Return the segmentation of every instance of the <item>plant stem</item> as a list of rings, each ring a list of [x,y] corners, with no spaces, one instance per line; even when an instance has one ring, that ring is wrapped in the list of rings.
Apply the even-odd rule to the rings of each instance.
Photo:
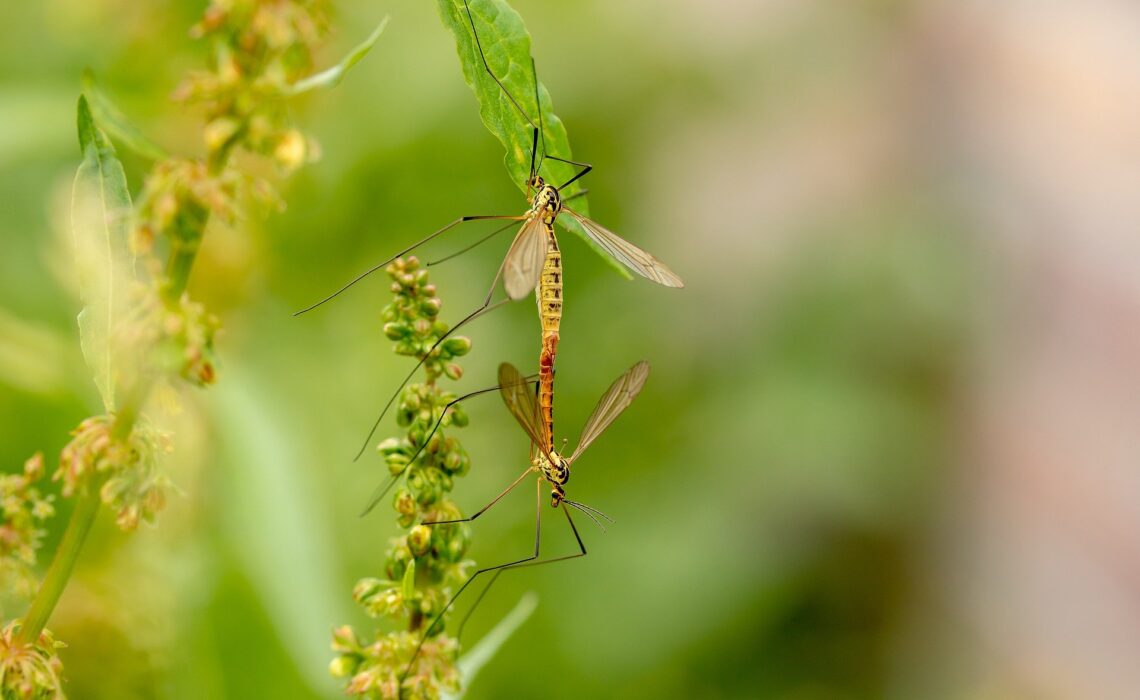
[[[37,640],[63,593],[84,544],[98,513],[101,502],[100,491],[104,478],[96,475],[79,494],[62,540],[21,625],[19,639],[25,645],[33,643]],[[177,301],[184,292],[199,249],[199,244],[210,213],[203,208],[197,208],[191,219],[196,230],[188,231],[187,242],[172,248],[167,266],[167,278],[162,286],[164,299],[169,303]],[[122,441],[128,440],[149,396],[152,383],[146,378],[142,378],[127,391],[126,397],[116,414],[111,431],[112,439]]]
[[[189,281],[189,276],[195,261],[210,213],[208,209],[197,204],[189,204],[181,216],[178,233],[172,237],[172,245],[165,273],[166,278],[162,286],[162,297],[167,304],[175,304],[183,294]]]
[[[65,588],[100,506],[99,483],[93,483],[80,493],[66,530],[49,568],[21,625],[19,636],[21,642],[26,645],[33,643],[37,640]]]

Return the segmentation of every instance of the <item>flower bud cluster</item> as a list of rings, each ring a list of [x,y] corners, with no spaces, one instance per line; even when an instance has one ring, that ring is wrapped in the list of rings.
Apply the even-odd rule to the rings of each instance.
[[[171,451],[168,438],[140,420],[126,440],[117,440],[113,433],[114,417],[106,415],[87,418],[72,432],[73,438],[61,452],[59,469],[52,478],[63,481],[63,496],[68,497],[85,487],[99,474],[101,478],[100,499],[116,513],[116,521],[120,528],[127,531],[134,530],[141,521],[152,522],[155,516],[165,505],[165,491],[168,481],[157,469],[157,455]]]
[[[208,387],[216,381],[218,360],[215,348],[215,338],[222,325],[216,315],[208,312],[202,304],[193,301],[185,293],[174,302],[164,302],[152,288],[140,287],[137,291],[131,318],[117,331],[119,344],[125,348],[145,349],[145,353],[136,360],[136,367],[154,371],[164,378],[178,377],[197,387]]]
[[[354,589],[353,598],[371,616],[406,624],[407,629],[377,636],[374,642],[363,644],[349,626],[335,631],[333,648],[338,655],[329,668],[335,677],[347,678],[346,692],[359,697],[433,699],[459,688],[455,663],[459,644],[443,633],[444,623],[435,625],[401,687],[400,678],[406,672],[425,629],[437,619],[456,587],[468,578],[472,563],[464,559],[470,538],[466,524],[427,525],[422,523],[463,518],[462,512],[448,497],[456,479],[470,471],[470,457],[457,439],[445,433],[468,424],[468,416],[458,404],[448,407],[457,395],[438,386],[439,378],[459,379],[463,370],[454,360],[470,351],[470,340],[459,335],[439,342],[449,329],[439,318],[441,303],[436,289],[415,257],[397,260],[387,267],[395,300],[382,311],[385,335],[395,342],[395,353],[423,360],[425,382],[408,386],[401,394],[396,410],[396,421],[406,434],[384,440],[377,447],[392,477],[403,479],[392,498],[397,522],[406,532],[390,541],[383,578],[363,578]]]
[[[364,644],[349,625],[334,630],[332,648],[338,655],[330,665],[330,672],[335,677],[348,679],[345,690],[346,694],[381,700],[434,699],[441,697],[441,690],[453,694],[459,691],[459,674],[456,664],[458,657],[458,644],[454,639],[441,635],[425,641],[415,661],[417,666],[403,681],[401,694],[400,676],[411,661],[419,640],[419,633],[404,631],[378,636],[372,643]]]
[[[205,162],[183,158],[173,158],[157,162],[147,177],[141,198],[137,206],[131,243],[137,255],[145,255],[152,252],[158,239],[167,240],[174,244],[196,244],[209,216],[216,216],[225,221],[233,221],[237,213],[237,203],[247,184],[245,177],[236,170],[227,169],[217,174],[211,173]]]
[[[211,70],[192,74],[174,93],[177,100],[202,102],[206,105],[208,122],[203,136],[210,160],[238,145],[273,159],[282,170],[290,171],[319,156],[315,145],[290,124],[283,100],[290,96],[292,85],[312,70],[314,49],[327,31],[327,3],[320,0],[285,2],[262,0],[214,0],[192,32],[193,37],[210,39],[212,43]]]
[[[57,650],[66,645],[55,640],[49,630],[42,631],[35,643],[24,643],[19,638],[19,622],[13,621],[4,626],[0,633],[0,694],[4,699],[37,700],[64,700],[61,682],[62,663],[57,654]]]
[[[0,581],[4,581],[5,592],[24,597],[31,594],[37,584],[32,568],[36,561],[36,553],[41,544],[44,533],[41,525],[54,514],[53,495],[44,496],[35,485],[44,475],[44,460],[42,454],[38,453],[25,462],[23,472],[0,476],[0,513],[3,517],[0,523]]]

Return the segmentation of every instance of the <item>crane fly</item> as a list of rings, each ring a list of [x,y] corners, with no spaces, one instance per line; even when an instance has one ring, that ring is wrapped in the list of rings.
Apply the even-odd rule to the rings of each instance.
[[[464,7],[477,51],[485,71],[498,86],[532,131],[529,175],[525,184],[531,206],[522,215],[486,215],[464,216],[449,223],[387,260],[371,267],[325,298],[295,313],[303,314],[333,299],[374,272],[463,223],[482,220],[506,220],[510,222],[474,244],[436,262],[449,259],[522,222],[481,304],[440,337],[402,382],[380,413],[358,453],[356,460],[364,453],[375,431],[400,392],[423,363],[450,334],[487,312],[509,301],[515,301],[535,291],[542,328],[542,347],[539,366],[539,401],[548,435],[552,434],[553,375],[562,313],[562,264],[554,225],[561,215],[577,222],[590,240],[602,249],[608,256],[633,272],[666,287],[683,288],[682,279],[657,258],[568,206],[567,202],[584,194],[585,190],[563,197],[563,190],[593,170],[591,165],[557,157],[546,153],[542,111],[535,65],[531,57],[537,125],[490,67],[482,47],[468,0],[463,0]],[[574,175],[558,186],[541,176],[543,162],[547,159],[580,168]],[[507,299],[491,304],[501,278]],[[554,447],[546,444],[548,453]]]
[[[650,367],[648,362],[640,361],[616,379],[599,401],[584,426],[577,446],[569,456],[545,446],[551,442],[533,392],[529,388],[530,381],[508,362],[499,366],[499,390],[506,406],[526,433],[531,443],[531,463],[510,485],[486,505],[467,518],[427,522],[423,525],[440,525],[473,522],[495,505],[530,475],[536,474],[537,495],[534,550],[530,556],[478,570],[464,582],[424,632],[400,680],[401,685],[410,672],[425,641],[457,599],[472,582],[482,574],[494,572],[493,577],[476,601],[477,605],[502,572],[507,570],[558,562],[585,556],[587,550],[567,507],[572,507],[585,514],[601,526],[598,516],[611,521],[605,514],[587,505],[567,498],[565,486],[569,480],[572,466],[586,450],[636,398],[648,378]],[[562,509],[579,549],[577,553],[540,560],[542,497],[544,486],[550,487],[550,506]],[[466,621],[466,616],[460,625],[460,634]]]

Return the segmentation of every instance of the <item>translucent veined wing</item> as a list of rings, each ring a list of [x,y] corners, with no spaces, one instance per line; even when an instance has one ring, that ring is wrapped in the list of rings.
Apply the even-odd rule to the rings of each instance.
[[[527,381],[511,363],[502,363],[499,368],[499,386],[502,397],[509,410],[531,439],[533,445],[537,446],[547,458],[551,458],[545,446],[549,443],[537,418],[538,412],[537,404]]]
[[[649,374],[650,367],[648,362],[640,361],[628,370],[614,382],[600,400],[585,425],[579,443],[568,461],[573,462],[630,404],[641,390]]]
[[[538,284],[547,248],[546,232],[540,216],[535,216],[524,223],[507,253],[503,264],[504,286],[509,299],[518,300],[533,292]]]
[[[588,218],[563,205],[562,209],[567,212],[581,224],[592,240],[604,249],[614,258],[635,272],[659,284],[669,287],[679,288],[685,286],[680,277],[654,256],[632,244]]]

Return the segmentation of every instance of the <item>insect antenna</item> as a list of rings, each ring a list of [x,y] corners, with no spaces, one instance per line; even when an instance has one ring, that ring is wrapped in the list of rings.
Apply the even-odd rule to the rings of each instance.
[[[582,503],[564,499],[569,504],[585,511],[589,511],[603,518],[612,524],[617,522],[614,519],[603,512],[597,509]]]
[[[603,532],[607,531],[605,526],[596,516],[600,516],[611,523],[616,522],[611,518],[602,512],[578,502],[563,499],[564,502],[571,506],[576,508],[585,514],[599,526]]]

